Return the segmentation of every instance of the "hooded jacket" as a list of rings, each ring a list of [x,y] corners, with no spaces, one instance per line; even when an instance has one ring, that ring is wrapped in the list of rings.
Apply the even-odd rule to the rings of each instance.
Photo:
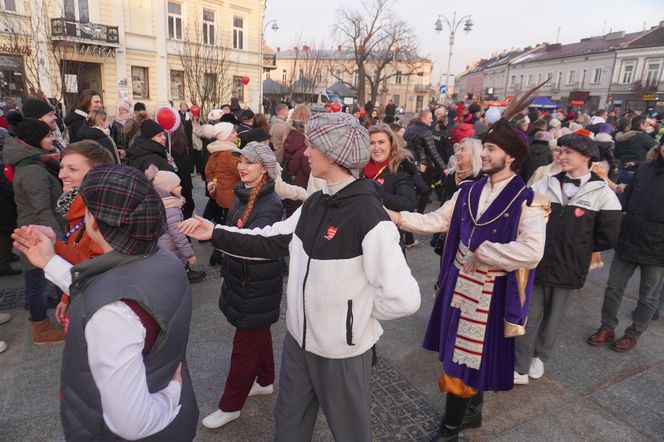
[[[141,171],[145,171],[153,163],[159,170],[175,172],[168,160],[166,152],[166,147],[155,141],[138,135],[134,144],[129,149],[127,155],[127,165],[133,166]]]
[[[626,212],[622,224],[618,241],[615,247],[616,253],[624,260],[645,265],[664,266],[664,192],[664,161],[659,153],[657,160],[643,163],[638,169],[633,179],[626,188],[622,198],[623,206]]]
[[[306,188],[311,170],[307,158],[303,155],[307,147],[304,135],[293,128],[288,134],[283,144],[284,148],[283,159],[285,180],[287,183]]]
[[[290,255],[286,319],[288,331],[303,350],[325,358],[338,359],[354,357],[365,353],[377,342],[383,331],[379,321],[393,319],[413,314],[420,306],[420,291],[400,249],[398,231],[385,212],[379,194],[379,184],[369,180],[363,179],[353,181],[332,196],[320,191],[312,194],[296,212],[286,220],[261,229],[240,230],[235,227],[216,226],[212,238],[214,246],[229,254],[241,257],[272,259]]]
[[[617,134],[616,137],[615,156],[621,160],[621,164],[628,162],[642,162],[646,160],[646,155],[651,148],[657,146],[657,141],[644,132],[639,130],[629,130],[629,131]]]
[[[431,128],[419,120],[411,126],[407,128],[404,134],[404,138],[419,164],[425,164],[427,168],[434,167],[441,173],[447,166],[439,154],[433,141]]]
[[[217,140],[212,142],[207,145],[207,149],[210,155],[205,167],[205,180],[208,183],[216,179],[216,189],[211,196],[216,202],[219,207],[226,208],[230,208],[234,198],[234,188],[240,181],[240,177],[237,165],[240,159],[232,154],[239,151],[235,144],[227,141],[221,141]]]
[[[97,127],[92,127],[86,124],[85,124],[79,128],[77,133],[79,140],[93,140],[97,142],[107,149],[116,162],[116,165],[120,163],[119,155],[115,143],[112,138]]]
[[[33,224],[49,226],[54,230],[57,236],[62,236],[62,228],[55,214],[56,203],[62,193],[62,188],[58,179],[39,164],[32,164],[18,165],[21,161],[45,154],[45,150],[23,143],[14,137],[8,137],[2,150],[4,163],[15,166],[13,183],[14,193],[14,198],[17,208],[17,226],[23,226]]]
[[[79,130],[85,125],[85,120],[87,116],[87,112],[82,109],[72,109],[66,117],[65,116],[64,123],[68,130],[69,143],[80,141],[83,138],[80,138]]]
[[[221,273],[224,277],[219,302],[220,308],[228,320],[233,326],[246,329],[268,327],[279,319],[280,304],[283,293],[283,267],[280,260],[248,260],[225,254],[222,261]],[[248,229],[262,228],[282,220],[283,208],[280,200],[274,191],[274,182],[270,181],[261,188],[252,211],[243,226]],[[227,222],[229,226],[237,226],[246,210],[251,191],[241,183],[235,188],[235,198],[229,211]]]
[[[529,146],[529,153],[528,158],[522,167],[519,173],[524,182],[528,182],[531,177],[539,167],[552,163],[553,159],[553,155],[548,141],[536,140]]]

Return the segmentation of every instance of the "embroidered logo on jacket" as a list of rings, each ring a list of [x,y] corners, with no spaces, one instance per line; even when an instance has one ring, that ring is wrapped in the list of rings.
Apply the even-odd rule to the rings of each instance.
[[[328,240],[328,241],[333,239],[336,234],[338,230],[338,228],[334,226],[330,226],[327,231],[327,232],[324,236],[325,239]]]
[[[377,182],[381,184],[382,186],[384,183],[384,178],[377,178],[376,181]]]
[[[577,218],[579,218],[583,216],[587,212],[583,209],[579,208],[575,208],[574,213]]]
[[[236,225],[239,228],[243,228],[244,223],[242,219],[243,218],[241,218],[237,220]]]

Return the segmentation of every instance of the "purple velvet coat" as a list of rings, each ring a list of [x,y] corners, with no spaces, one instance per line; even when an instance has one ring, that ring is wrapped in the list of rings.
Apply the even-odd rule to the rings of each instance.
[[[425,349],[438,352],[446,374],[463,380],[466,385],[482,391],[504,391],[513,389],[514,353],[514,338],[504,338],[504,321],[516,324],[523,325],[527,316],[527,309],[534,277],[534,270],[530,271],[526,292],[526,303],[521,307],[514,271],[496,278],[491,301],[480,368],[476,370],[453,362],[454,347],[461,310],[450,306],[459,270],[453,265],[459,242],[467,245],[472,252],[485,241],[496,243],[508,243],[516,239],[524,203],[530,206],[534,195],[519,176],[515,176],[506,186],[477,221],[477,226],[473,223],[468,205],[476,214],[481,192],[487,181],[487,176],[473,183],[462,184],[453,212],[442,257],[439,290],[428,325],[423,345]]]

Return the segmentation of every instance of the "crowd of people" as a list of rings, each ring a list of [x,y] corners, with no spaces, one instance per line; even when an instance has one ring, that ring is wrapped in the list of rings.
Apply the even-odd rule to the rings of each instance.
[[[437,353],[444,369],[437,382],[446,399],[445,413],[436,440],[455,441],[463,429],[482,425],[483,391],[507,391],[543,376],[567,310],[592,270],[603,265],[602,251],[614,249],[598,330],[586,340],[590,346],[608,345],[616,352],[630,351],[664,305],[664,202],[656,191],[664,178],[664,127],[660,115],[631,110],[619,115],[599,108],[591,116],[573,109],[548,111],[531,108],[534,89],[513,100],[506,109],[486,108],[475,102],[424,109],[405,125],[396,116],[396,105],[349,107],[313,114],[305,103],[276,102],[267,115],[240,108],[236,101],[204,113],[197,107],[179,104],[180,125],[169,134],[142,103],[118,102],[112,123],[98,91],[82,90],[78,105],[61,123],[49,102],[30,97],[19,107],[6,103],[0,123],[0,142],[4,174],[0,175],[0,276],[22,274],[34,345],[64,343],[61,414],[66,439],[192,440],[200,415],[185,357],[192,309],[191,285],[207,277],[197,266],[200,257],[221,270],[220,311],[235,329],[229,369],[219,403],[201,422],[206,428],[219,428],[239,418],[247,397],[274,393],[275,371],[271,326],[278,321],[286,277],[286,328],[275,410],[276,440],[310,440],[321,406],[335,440],[371,441],[370,375],[383,322],[412,314],[420,308],[421,292],[406,260],[407,250],[420,244],[415,236],[431,235],[432,253],[440,254],[440,271],[423,348]],[[631,324],[617,340],[618,312],[627,283],[639,266],[641,282]],[[196,179],[202,179],[207,202],[196,210],[192,193]],[[209,247],[209,257],[195,256],[192,240]],[[52,298],[57,305],[54,325],[46,313]],[[22,271],[10,266],[20,259]],[[12,318],[2,312],[0,324]]]

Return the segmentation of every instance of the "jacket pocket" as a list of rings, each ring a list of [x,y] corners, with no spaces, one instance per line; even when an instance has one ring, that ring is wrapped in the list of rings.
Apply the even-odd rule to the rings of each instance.
[[[347,304],[346,327],[346,339],[347,345],[356,345],[352,342],[353,340],[353,333],[352,329],[353,325],[353,314],[352,309],[353,301],[349,299]]]

